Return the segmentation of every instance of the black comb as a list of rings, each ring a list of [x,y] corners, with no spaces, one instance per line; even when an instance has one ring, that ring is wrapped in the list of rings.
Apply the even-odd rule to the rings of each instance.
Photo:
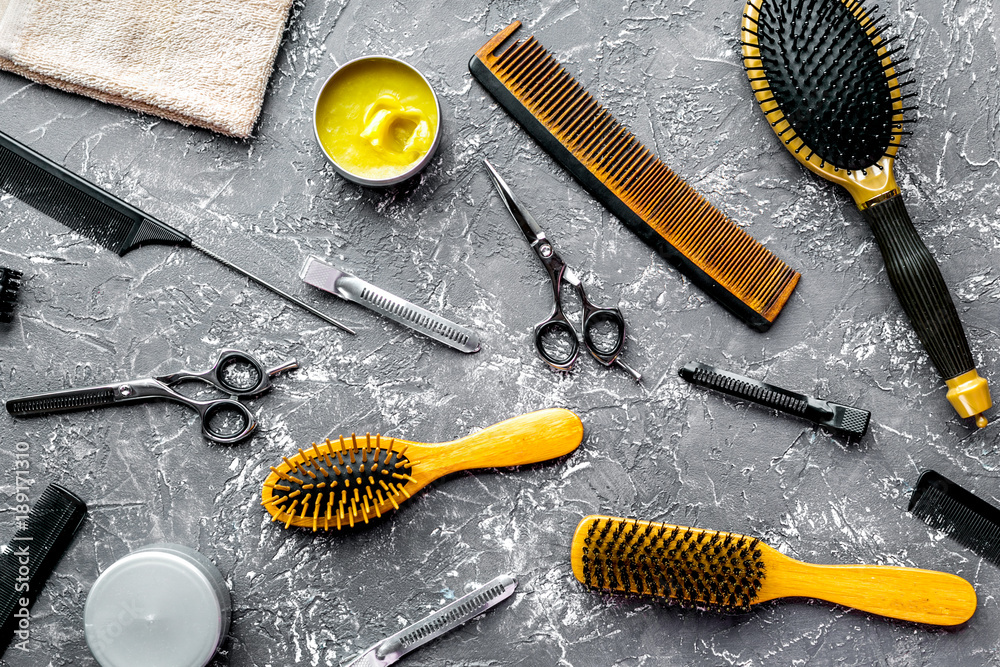
[[[12,540],[0,551],[0,612],[4,621],[0,633],[0,656],[16,636],[21,642],[28,639],[27,628],[22,627],[31,620],[24,620],[42,587],[57,563],[68,548],[87,512],[86,504],[76,495],[59,485],[50,483],[25,517],[16,516],[19,528]]]
[[[121,256],[144,245],[161,244],[193,248],[329,323],[349,333],[355,333],[342,324],[290,294],[196,243],[188,236],[167,224],[157,220],[29,148],[0,131],[0,188],[37,210]]]
[[[21,283],[22,273],[16,270],[4,267],[0,267],[0,323],[11,323],[13,320],[13,313]]]
[[[932,470],[926,470],[920,476],[910,499],[908,510],[931,527],[942,532],[982,557],[1000,567],[1000,509],[983,500],[969,491]]]
[[[741,398],[808,420],[842,434],[853,437],[862,437],[867,431],[871,415],[869,411],[816,398],[779,387],[700,363],[691,363],[679,369],[679,375],[688,382]]]

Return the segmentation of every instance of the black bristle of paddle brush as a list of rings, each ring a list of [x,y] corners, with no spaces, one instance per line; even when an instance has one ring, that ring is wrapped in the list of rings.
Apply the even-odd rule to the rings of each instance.
[[[29,637],[30,627],[26,628],[23,621],[56,564],[69,547],[87,512],[86,503],[73,493],[57,484],[49,484],[24,518],[20,509],[16,508],[15,516],[19,529],[0,554],[0,613],[3,619],[0,631],[0,656],[14,638],[24,641]],[[30,618],[25,622],[30,626]]]
[[[13,320],[13,314],[18,294],[21,284],[22,272],[10,268],[0,267],[0,323],[11,323]]]
[[[940,530],[962,545],[1000,567],[1000,509],[994,506],[933,470],[926,470],[920,476],[911,496],[908,510],[935,530]]]
[[[902,73],[894,71],[891,75],[882,62],[890,54],[895,67],[903,61],[893,38],[886,39],[884,17],[857,0],[761,0],[756,31],[761,62],[770,92],[793,130],[784,139],[789,142],[797,133],[808,149],[835,167],[850,171],[871,168],[894,146],[899,146],[903,134],[904,112],[913,108],[895,109],[894,89],[911,83],[901,79]],[[878,55],[883,46],[887,53]]]
[[[312,522],[313,530],[352,527],[357,523],[381,517],[382,511],[378,509],[389,502],[394,509],[410,495],[403,489],[410,480],[415,463],[406,456],[406,445],[401,448],[392,437],[386,439],[366,433],[362,438],[353,433],[349,438],[340,437],[338,442],[328,440],[289,458],[283,457],[287,470],[271,467],[272,474],[264,484],[272,489],[272,499],[264,505],[273,508],[273,520],[283,522],[287,528],[295,516]]]

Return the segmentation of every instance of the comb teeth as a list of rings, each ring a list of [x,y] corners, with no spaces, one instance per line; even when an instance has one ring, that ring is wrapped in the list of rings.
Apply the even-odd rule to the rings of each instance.
[[[724,375],[707,367],[699,365],[691,369],[685,368],[681,369],[681,377],[691,382],[731,395],[753,401],[762,405],[800,416],[804,415],[808,406],[808,402],[801,398],[791,395],[780,393],[761,383],[751,381],[747,378],[741,378],[730,375]]]
[[[433,318],[418,312],[406,304],[377,293],[366,287],[361,290],[360,297],[377,308],[385,310],[411,322],[417,326],[426,328],[460,345],[467,345],[469,341],[469,336],[457,330],[439,318]]]
[[[549,153],[630,228],[713,297],[754,328],[765,331],[779,314],[800,276],[710,204],[650,152],[630,131],[612,117],[532,36],[495,55],[494,50],[521,25],[515,22],[484,45],[469,64],[473,74]]]
[[[921,474],[910,500],[909,511],[934,529],[941,531],[967,548],[1000,567],[1000,510],[962,487],[932,470],[927,470]]]
[[[15,416],[22,415],[32,415],[81,409],[106,405],[114,402],[115,390],[108,388],[102,388],[89,391],[79,390],[68,396],[60,396],[37,398],[13,399],[6,402],[7,411]]]
[[[22,272],[10,268],[0,267],[0,323],[11,323],[13,320],[13,313],[21,284]]]
[[[455,622],[487,604],[507,592],[507,586],[503,583],[499,583],[476,595],[445,613],[430,619],[424,624],[398,639],[400,647],[405,648],[426,636],[434,633],[442,628]]]
[[[87,509],[85,503],[73,493],[56,484],[50,484],[36,501],[25,519],[17,516],[20,529],[0,553],[0,611],[3,619],[0,631],[0,655],[6,649],[13,636],[19,619],[13,615],[21,606],[23,597],[27,597],[30,608],[52,570],[69,546],[86,514]]]
[[[62,179],[29,161],[0,142],[0,188],[13,196],[75,231],[90,238],[111,251],[121,254],[127,247],[127,241],[134,224],[133,220],[71,185]]]
[[[151,243],[164,243],[176,245],[190,245],[191,240],[182,233],[166,224],[148,218],[142,212],[0,131],[0,189],[11,195],[76,232],[121,255],[141,245]],[[225,263],[222,259],[208,253],[216,259]]]
[[[415,480],[412,475],[416,463],[406,456],[407,443],[400,443],[392,438],[383,440],[379,434],[373,437],[370,433],[361,438],[352,433],[349,440],[341,436],[338,441],[327,440],[306,450],[299,450],[297,455],[283,458],[283,464],[272,468],[263,488],[262,503],[272,516],[272,521],[280,522],[287,528],[292,525],[319,530],[352,528],[358,523],[381,517],[383,512],[398,508],[411,495],[406,487]]]
[[[605,591],[669,598],[682,603],[724,611],[746,611],[756,600],[766,574],[758,539],[736,534],[614,517],[590,516],[582,519],[574,537],[574,553],[581,552],[579,563],[574,562],[574,573],[583,584]]]

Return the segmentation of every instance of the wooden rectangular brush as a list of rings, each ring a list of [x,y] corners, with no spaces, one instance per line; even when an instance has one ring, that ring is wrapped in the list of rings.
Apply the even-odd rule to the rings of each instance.
[[[471,73],[544,149],[629,228],[692,281],[752,328],[764,332],[772,325],[801,276],[710,204],[658,159],[579,84],[533,36],[514,43],[497,54],[500,47],[521,25],[517,20],[479,49],[469,63]]]

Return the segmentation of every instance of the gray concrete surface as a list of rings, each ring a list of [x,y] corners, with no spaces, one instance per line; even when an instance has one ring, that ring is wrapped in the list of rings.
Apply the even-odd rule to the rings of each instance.
[[[215,446],[203,439],[192,411],[163,403],[18,421],[0,414],[0,538],[11,536],[14,444],[29,443],[36,496],[48,481],[60,481],[89,501],[90,518],[35,605],[30,653],[6,652],[11,667],[91,666],[81,618],[87,591],[100,572],[134,548],[162,540],[200,549],[224,571],[236,602],[231,638],[214,666],[337,665],[351,654],[502,571],[522,581],[515,601],[414,654],[401,665],[647,666],[662,665],[990,665],[999,663],[998,569],[929,530],[904,510],[919,470],[930,466],[997,502],[998,425],[976,432],[952,413],[939,380],[894,299],[874,240],[845,193],[807,173],[781,147],[756,109],[737,52],[740,1],[570,2],[296,2],[255,137],[238,142],[0,75],[2,130],[356,326],[360,335],[348,337],[266,293],[194,251],[153,247],[119,258],[7,197],[0,198],[0,261],[28,274],[15,325],[0,329],[0,395],[16,394],[142,376],[207,363],[221,346],[242,346],[272,361],[295,355],[303,365],[253,404],[263,425],[258,436],[239,446]],[[804,276],[772,331],[753,333],[666,265],[559,169],[471,78],[466,64],[476,47],[516,17],[671,166]],[[999,102],[996,3],[917,0],[888,6],[917,70],[920,120],[896,170],[911,213],[951,287],[982,373],[1000,383],[998,189]],[[592,593],[573,579],[567,559],[571,532],[582,515],[601,512],[756,534],[793,557],[816,562],[899,564],[951,571],[974,582],[980,609],[966,628],[949,631],[912,626],[825,604],[771,603],[743,616],[722,616]],[[260,484],[280,456],[331,434],[376,431],[428,441],[450,440],[516,414],[548,406],[571,407],[586,423],[585,443],[568,459],[527,469],[462,473],[435,484],[387,521],[354,533],[314,535],[273,525],[258,503]],[[439,153],[419,180],[388,192],[363,189],[335,176],[313,139],[310,112],[320,85],[338,63],[372,52],[399,56],[424,71],[443,101],[444,135]],[[489,156],[533,211],[597,301],[619,301],[630,326],[627,360],[647,376],[642,386],[587,359],[568,377],[552,373],[533,353],[530,328],[550,310],[547,278],[492,190],[480,160]],[[365,278],[481,331],[485,346],[478,355],[463,356],[355,307],[309,291],[294,276],[309,253],[335,258]],[[702,360],[795,389],[867,407],[874,413],[869,436],[854,445],[810,425],[684,385],[675,370],[690,360]]]

